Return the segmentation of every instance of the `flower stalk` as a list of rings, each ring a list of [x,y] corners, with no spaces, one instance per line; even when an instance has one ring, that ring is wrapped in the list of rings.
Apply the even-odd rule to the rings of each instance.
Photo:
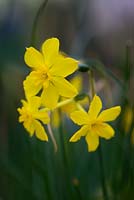
[[[39,19],[45,8],[47,6],[48,0],[45,0],[39,8],[39,9],[35,17],[32,28],[31,39],[31,45],[33,45],[33,47],[36,43],[36,33],[39,20]]]
[[[54,136],[50,123],[47,125],[49,135],[50,135],[52,141],[54,146],[54,152],[56,153],[58,149],[57,143]]]
[[[98,155],[99,159],[100,167],[101,181],[102,189],[104,200],[108,200],[108,197],[106,183],[105,172],[104,167],[103,156],[101,142],[100,140],[100,144],[98,150]],[[90,86],[91,94],[91,98],[92,100],[95,94],[94,78],[93,70],[90,70],[89,75]]]
[[[106,184],[106,180],[104,166],[103,155],[101,141],[100,143],[98,151],[98,154],[100,166],[100,170],[101,178],[102,189],[104,200],[108,200],[108,196]]]
[[[95,94],[95,90],[94,79],[94,75],[93,70],[90,70],[89,73],[90,89],[91,93],[90,91],[91,95],[91,98],[92,100]]]

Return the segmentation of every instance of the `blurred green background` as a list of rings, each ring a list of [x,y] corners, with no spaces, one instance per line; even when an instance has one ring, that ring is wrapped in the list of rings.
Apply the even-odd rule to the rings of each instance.
[[[130,0],[107,1],[105,0],[49,0],[45,8],[43,0],[0,0],[0,200],[22,200],[26,199],[41,200],[107,200],[134,200],[134,111],[134,86],[134,61],[133,57],[134,49],[133,43],[134,35],[134,2]],[[22,83],[29,71],[24,62],[23,58],[26,47],[33,46],[39,49],[42,42],[49,37],[59,37],[61,45],[61,50],[78,59],[81,59],[94,69],[97,90],[104,102],[104,107],[110,107],[117,104],[122,106],[122,113],[116,122],[112,124],[116,131],[116,136],[108,141],[101,140],[101,145],[104,175],[101,168],[98,151],[91,153],[87,153],[87,146],[84,139],[76,143],[69,143],[68,140],[77,128],[70,120],[62,116],[62,124],[57,128],[53,128],[54,133],[58,144],[58,151],[55,155],[52,143],[50,138],[48,143],[42,142],[35,138],[30,138],[22,125],[18,123],[18,116],[17,109],[20,105],[20,99],[24,98]],[[105,183],[108,197],[104,196],[102,188],[103,179]],[[86,75],[82,73],[83,80],[87,79]],[[105,81],[105,87],[100,85]],[[87,87],[85,83],[84,90],[86,91]]]

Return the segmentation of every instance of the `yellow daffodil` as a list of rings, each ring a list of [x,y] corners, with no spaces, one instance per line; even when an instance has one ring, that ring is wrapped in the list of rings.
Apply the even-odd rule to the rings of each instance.
[[[21,101],[23,106],[21,107],[23,108],[18,108],[18,111],[20,115],[19,120],[19,122],[22,122],[26,130],[29,132],[30,136],[33,136],[34,132],[36,136],[36,137],[41,140],[44,141],[48,141],[48,138],[44,128],[42,125],[42,123],[44,124],[48,124],[50,120],[48,115],[47,112],[40,109],[39,110],[41,103],[41,98],[36,96],[28,98],[28,101],[23,100]]]
[[[70,114],[71,112],[75,112],[74,111],[79,109],[78,106],[78,104],[84,105],[84,106],[88,104],[89,102],[89,101],[88,97],[86,97],[82,100],[80,100],[76,102],[75,99],[71,99],[73,100],[68,103],[62,106],[61,107],[61,111],[67,114]],[[81,92],[82,88],[82,76],[78,75],[70,79],[70,83],[76,88],[78,92]],[[59,111],[60,110],[57,109],[53,110],[51,117],[51,122],[54,127],[58,127],[60,124],[60,116]],[[63,102],[67,100],[69,98],[62,97],[60,102]]]
[[[78,104],[85,106],[86,105],[89,103],[89,100],[87,96],[81,100],[75,101],[75,98],[73,101],[66,105],[61,108],[63,112],[68,113],[66,114],[71,114],[69,113],[76,111],[74,110],[78,110]],[[83,87],[82,80],[83,82],[82,77],[83,76],[78,75],[74,77],[70,80],[70,81],[72,85],[74,85],[78,92],[80,93],[82,90],[82,85]],[[62,100],[66,100],[68,98],[62,98]]]
[[[50,108],[54,108],[56,105],[58,101],[59,95],[62,96],[70,98],[74,97],[77,93],[76,89],[70,82],[65,79],[65,77],[73,73],[78,67],[78,63],[75,59],[63,56],[59,51],[59,40],[56,38],[52,38],[45,41],[42,46],[42,51],[40,52],[34,48],[32,47],[27,48],[26,51],[24,58],[26,63],[30,68],[31,66],[32,71],[29,76],[28,76],[24,82],[24,88],[27,96],[33,96],[37,94],[38,94],[38,92],[42,90],[42,94],[41,95],[43,104],[47,107]]]
[[[95,151],[97,148],[99,144],[99,137],[106,138],[104,139],[109,139],[114,136],[114,131],[112,127],[106,123],[106,122],[115,120],[120,113],[121,109],[120,106],[116,106],[105,110],[100,113],[100,112],[102,108],[102,102],[99,96],[95,95],[90,105],[89,111],[87,112],[83,110],[79,111],[76,111],[71,114],[71,118],[76,124],[81,125],[83,126],[71,137],[70,142],[74,142],[78,141],[81,137],[81,136],[85,136],[86,141],[88,145],[88,151]]]

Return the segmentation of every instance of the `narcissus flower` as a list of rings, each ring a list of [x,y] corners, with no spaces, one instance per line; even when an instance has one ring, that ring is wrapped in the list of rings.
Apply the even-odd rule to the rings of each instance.
[[[74,110],[78,110],[78,104],[85,106],[88,105],[89,101],[88,97],[87,96],[85,97],[81,100],[76,101],[75,98],[73,101],[66,105],[61,108],[63,112],[68,113],[66,114],[71,114],[69,113],[76,111]],[[72,85],[74,85],[78,92],[81,93],[81,92],[83,88],[82,89],[83,83],[82,76],[78,75],[74,77],[70,80],[70,81]],[[62,98],[62,100],[65,100],[65,98]]]
[[[27,65],[32,68],[32,71],[29,76],[28,75],[26,79],[24,82],[24,88],[27,96],[33,96],[37,94],[41,90],[42,90],[42,94],[41,95],[43,104],[47,107],[50,108],[54,108],[56,105],[58,101],[59,95],[66,97],[71,98],[77,95],[77,91],[75,87],[68,81],[64,78],[67,76],[73,73],[78,67],[78,63],[75,59],[63,56],[59,51],[59,40],[56,38],[52,38],[47,40],[43,43],[41,52],[37,51],[35,48],[31,47],[27,48],[26,51],[24,58]]]
[[[70,100],[70,102],[64,105],[60,108],[62,112],[67,113],[65,114],[70,115],[71,112],[75,112],[74,111],[79,109],[78,106],[78,104],[84,105],[82,106],[88,105],[89,101],[88,97],[86,97],[81,100],[76,101],[75,99]],[[70,79],[70,83],[76,88],[78,92],[81,92],[82,88],[82,77],[79,75],[76,76]],[[60,110],[57,109],[53,110],[53,111],[51,115],[51,122],[54,127],[58,127],[60,124],[60,120],[61,122],[60,117],[61,117],[59,113],[59,111]],[[68,98],[62,97],[60,103],[64,102],[65,101],[70,99]],[[58,107],[58,104],[57,105]]]
[[[109,139],[114,136],[114,131],[112,127],[105,122],[107,122],[115,120],[119,114],[120,114],[121,110],[120,106],[116,106],[109,109],[103,110],[105,111],[100,112],[102,108],[102,102],[99,96],[95,95],[90,105],[89,111],[87,112],[83,110],[73,112],[70,116],[73,121],[77,124],[83,126],[71,137],[70,142],[75,142],[79,140],[82,136],[85,136],[86,141],[88,145],[88,151],[95,151],[97,148],[99,144],[99,137],[106,138],[104,139]]]
[[[24,126],[27,131],[28,131],[31,137],[35,132],[36,137],[41,140],[44,141],[48,141],[48,138],[44,128],[42,124],[48,124],[50,120],[48,115],[47,112],[40,109],[39,110],[41,103],[41,98],[36,96],[32,97],[30,97],[27,101],[23,100],[21,101],[23,106],[21,107],[23,108],[18,108],[18,111],[20,115],[19,120],[19,122],[23,123]]]

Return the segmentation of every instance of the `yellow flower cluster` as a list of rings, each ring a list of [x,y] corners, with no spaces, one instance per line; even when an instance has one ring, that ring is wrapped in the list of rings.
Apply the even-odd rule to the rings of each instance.
[[[72,98],[78,94],[77,90],[70,82],[65,79],[65,77],[75,72],[78,67],[78,61],[72,58],[64,57],[59,51],[59,40],[56,38],[52,38],[47,40],[43,43],[41,52],[32,47],[27,48],[24,57],[25,63],[30,67],[32,71],[30,73],[23,82],[25,94],[27,101],[22,100],[22,104],[23,104],[22,108],[18,108],[18,112],[20,113],[19,122],[23,122],[24,126],[31,136],[35,133],[38,138],[42,140],[49,140],[42,125],[43,124],[48,124],[50,120],[47,112],[43,108],[45,107],[49,109],[54,109],[57,105],[60,96],[68,98]]]
[[[37,95],[41,90],[41,94],[42,104],[47,107],[51,109],[55,108],[57,104],[59,97],[59,95],[70,98],[76,96],[77,92],[76,88],[65,79],[65,77],[71,74],[76,70],[78,66],[78,62],[74,59],[68,57],[64,57],[59,51],[59,40],[56,38],[51,38],[53,39],[49,39],[43,43],[42,48],[42,53],[41,53],[32,47],[26,49],[25,57],[24,58],[27,65],[32,68],[32,72],[30,74],[26,79],[24,82],[24,89],[27,97],[28,96],[32,96]]]
[[[89,151],[95,151],[99,144],[99,137],[102,137],[106,139],[109,139],[114,136],[114,131],[112,127],[105,122],[114,121],[119,114],[121,110],[120,106],[116,106],[109,109],[105,110],[100,113],[100,111],[102,108],[102,103],[100,98],[96,94],[90,104],[89,112],[87,112],[79,105],[84,103],[82,102],[76,102],[75,99],[76,96],[80,90],[81,86],[80,78],[73,80],[72,83],[67,80],[66,77],[71,74],[75,72],[78,68],[78,61],[72,58],[67,57],[60,53],[59,48],[59,40],[56,38],[52,38],[45,41],[42,46],[41,51],[39,51],[32,47],[27,48],[25,54],[24,58],[25,62],[32,70],[26,78],[23,83],[26,99],[27,100],[22,100],[22,107],[18,109],[19,115],[19,122],[23,123],[25,129],[29,132],[30,136],[36,135],[37,138],[44,141],[49,140],[44,128],[44,125],[50,123],[50,118],[49,114],[50,110],[53,114],[56,110],[56,108],[62,107],[62,111],[68,113],[70,117],[74,122],[82,127],[71,137],[70,141],[75,142],[81,138],[81,136],[85,136]],[[77,85],[76,87],[73,85]],[[87,103],[87,99],[85,102]]]

